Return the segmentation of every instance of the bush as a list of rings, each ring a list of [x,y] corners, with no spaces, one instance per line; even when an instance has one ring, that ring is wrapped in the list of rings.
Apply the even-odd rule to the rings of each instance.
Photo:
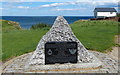
[[[42,23],[40,23],[38,24],[33,25],[32,24],[31,29],[39,29],[47,27],[50,27],[50,25]]]
[[[117,17],[120,17],[120,13],[119,14],[118,12]]]

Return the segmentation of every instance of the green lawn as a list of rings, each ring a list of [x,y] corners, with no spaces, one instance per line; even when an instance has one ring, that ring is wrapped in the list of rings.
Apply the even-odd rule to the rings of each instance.
[[[71,24],[71,27],[74,33],[77,37],[83,44],[87,49],[94,50],[102,52],[104,52],[108,49],[111,50],[111,47],[115,45],[114,38],[116,34],[117,36],[118,32],[118,22],[110,21],[77,21],[73,24]]]
[[[0,22],[0,63],[2,60],[2,22]]]
[[[118,22],[108,21],[78,21],[73,24],[71,24],[71,27],[73,31],[77,37],[83,44],[87,49],[95,50],[103,52],[108,49],[109,49],[113,46],[115,45],[114,40],[114,36],[118,34],[117,32],[118,30]],[[34,51],[38,43],[41,38],[49,29],[49,27],[45,28],[47,27],[41,29],[31,30],[17,30],[11,27],[14,30],[10,30],[9,32],[9,27],[7,27],[3,30],[2,35],[2,48],[3,54],[2,58],[3,60],[7,60],[7,59],[21,55],[29,52]],[[8,31],[6,31],[6,30],[8,30]]]
[[[35,50],[36,47],[38,43],[41,38],[48,30],[46,29],[40,29],[36,30],[16,30],[8,32],[3,32],[2,37],[3,37],[2,44],[2,48],[3,54],[2,59],[5,60],[9,58],[10,58],[21,55],[25,53],[27,53]]]

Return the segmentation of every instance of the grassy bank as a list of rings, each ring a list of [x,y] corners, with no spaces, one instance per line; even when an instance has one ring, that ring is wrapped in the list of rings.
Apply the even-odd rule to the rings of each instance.
[[[21,30],[21,28],[19,24],[19,23],[11,21],[3,20],[2,21],[1,19],[0,24],[2,24],[2,30],[7,32],[8,30],[8,32],[12,30]]]
[[[117,36],[118,32],[118,22],[112,21],[76,21],[75,23],[71,24],[71,27],[74,33],[77,37],[84,45],[87,49],[94,50],[102,52],[105,52],[107,50],[111,50],[112,46],[115,46],[114,38],[116,34]]]
[[[46,27],[39,29],[37,29],[33,30],[35,29],[28,30],[18,29],[18,27],[19,25],[10,24],[11,23],[7,24],[9,23],[7,22],[11,22],[9,21],[2,21],[2,29],[3,27],[2,31],[3,29],[2,36],[2,50],[3,54],[2,57],[3,61],[7,59],[15,57],[29,52],[34,51],[41,37],[48,31],[50,27]]]
[[[78,21],[76,22],[72,24],[71,23],[71,27],[73,31],[77,37],[83,44],[87,49],[96,50],[102,52],[103,52],[108,49],[109,49],[113,46],[115,45],[114,40],[114,36],[117,35],[118,27],[118,22],[108,21]],[[22,30],[14,29],[14,27],[9,27],[8,26],[5,28],[3,25],[3,29],[4,29],[2,33],[3,33],[2,36],[2,42],[3,60],[7,60],[7,59],[21,55],[29,52],[34,51],[40,39],[50,28],[51,27],[45,27],[41,29],[37,29],[33,30],[34,29],[28,30]],[[3,24],[5,25],[4,22]],[[8,29],[6,29],[7,27]],[[10,28],[12,28],[11,30]],[[9,32],[9,28],[10,30]]]

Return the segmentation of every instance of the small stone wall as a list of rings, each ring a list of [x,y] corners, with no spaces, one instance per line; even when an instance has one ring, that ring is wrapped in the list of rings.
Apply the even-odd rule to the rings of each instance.
[[[106,17],[104,18],[94,18],[90,19],[91,21],[94,20],[107,20],[116,21],[120,22],[120,17]]]

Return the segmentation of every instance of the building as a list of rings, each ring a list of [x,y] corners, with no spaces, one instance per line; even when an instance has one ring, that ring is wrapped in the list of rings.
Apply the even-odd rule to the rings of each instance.
[[[115,17],[117,14],[117,10],[116,12],[115,8],[95,8],[94,10],[94,14],[95,18],[100,18],[111,17]]]

